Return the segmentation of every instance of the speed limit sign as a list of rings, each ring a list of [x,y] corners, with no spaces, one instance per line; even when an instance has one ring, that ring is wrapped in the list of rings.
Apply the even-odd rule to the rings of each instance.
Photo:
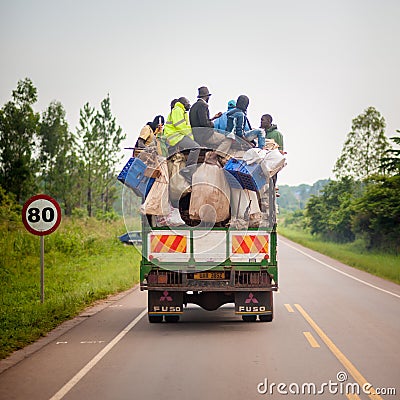
[[[27,230],[32,234],[40,236],[40,257],[41,277],[40,281],[41,293],[41,303],[44,303],[44,236],[49,234],[55,231],[59,225],[61,220],[61,210],[59,205],[56,200],[49,196],[44,194],[40,194],[30,198],[24,205],[22,211],[22,220]]]
[[[30,198],[23,206],[22,215],[23,222],[27,230],[33,234],[40,236],[48,235],[56,230],[60,223],[61,219],[61,210],[59,205],[56,200],[49,196],[44,194],[40,194]]]

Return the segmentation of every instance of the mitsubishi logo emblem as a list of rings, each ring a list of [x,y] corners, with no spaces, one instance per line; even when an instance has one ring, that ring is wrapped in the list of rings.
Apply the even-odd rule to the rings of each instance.
[[[248,297],[245,301],[245,304],[254,303],[254,304],[258,304],[258,301],[254,296],[252,292],[250,292]]]
[[[173,297],[169,296],[169,292],[168,291],[164,291],[163,294],[164,295],[160,297],[160,301],[166,301],[170,302],[174,300],[171,298]]]

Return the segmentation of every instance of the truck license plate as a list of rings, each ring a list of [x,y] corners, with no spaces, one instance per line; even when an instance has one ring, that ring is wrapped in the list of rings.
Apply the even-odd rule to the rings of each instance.
[[[194,279],[202,280],[225,279],[225,272],[221,271],[217,271],[219,272],[207,272],[195,273],[194,275]]]

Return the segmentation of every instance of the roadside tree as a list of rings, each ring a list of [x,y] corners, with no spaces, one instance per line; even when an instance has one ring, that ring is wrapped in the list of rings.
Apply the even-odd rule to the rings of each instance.
[[[369,249],[378,249],[394,251],[399,255],[400,251],[400,175],[399,174],[390,177],[382,176],[377,176],[369,180],[362,196],[354,202],[353,208],[354,212],[353,223],[353,229],[356,234],[364,239]]]
[[[81,165],[82,179],[82,190],[84,193],[84,203],[86,206],[88,216],[92,217],[97,192],[98,182],[98,178],[100,167],[100,153],[99,142],[96,129],[95,131],[95,108],[86,103],[80,111],[79,127],[77,129],[81,141],[79,149],[79,157],[82,161]]]
[[[112,114],[109,94],[101,103],[101,110],[96,114],[95,123],[96,136],[99,142],[100,151],[98,155],[100,162],[99,178],[101,194],[100,193],[102,212],[108,212],[112,210],[112,205],[116,196],[115,182],[116,178],[116,164],[121,160],[120,151],[121,142],[126,138],[121,129],[116,123],[116,119]]]
[[[386,151],[385,157],[383,157],[381,166],[384,171],[390,174],[399,175],[400,173],[400,150],[398,147],[397,149],[393,148]],[[393,142],[399,146],[400,146],[400,136],[396,136],[398,137],[394,137],[390,138]],[[400,130],[395,131],[399,133],[400,133]]]
[[[360,196],[360,185],[350,178],[345,178],[340,181],[330,181],[322,190],[322,194],[318,196],[312,196],[306,206],[306,214],[311,233],[320,235],[323,239],[341,243],[350,242],[354,240],[355,236],[352,230],[351,221],[354,212],[351,206],[353,199]]]
[[[37,100],[37,90],[29,78],[18,81],[17,88],[12,93],[12,100],[6,103],[0,111],[0,185],[8,192],[15,194],[17,203],[22,201],[35,192],[36,185],[35,180],[35,174],[38,170],[38,164],[34,157],[34,151],[37,145],[37,135],[39,128],[39,121],[40,117],[38,113],[34,112],[32,106]]]
[[[60,102],[53,101],[43,114],[39,132],[40,142],[40,153],[39,157],[41,165],[41,183],[45,192],[59,200],[63,204],[65,215],[71,215],[73,208],[79,204],[78,184],[79,174],[77,170],[78,161],[76,151],[76,141],[74,135],[70,132],[66,118],[65,110]]]
[[[341,154],[334,167],[334,172],[337,178],[351,177],[355,180],[362,180],[371,176],[371,175],[378,174],[383,172],[381,161],[385,154],[388,148],[388,142],[385,136],[385,120],[374,107],[370,107],[352,121],[352,130],[348,135]]]

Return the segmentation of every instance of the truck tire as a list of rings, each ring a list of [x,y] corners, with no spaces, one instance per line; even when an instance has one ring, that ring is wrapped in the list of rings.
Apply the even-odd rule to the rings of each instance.
[[[242,315],[242,320],[245,322],[256,322],[257,316],[258,315]]]
[[[259,318],[261,322],[271,322],[273,319],[273,314],[268,314],[270,315],[259,315]]]
[[[161,323],[163,320],[163,316],[161,315],[148,315],[148,321],[151,323]]]
[[[273,291],[269,292],[270,298],[270,302],[271,314],[269,314],[259,315],[259,320],[262,322],[272,322],[273,318]]]
[[[175,323],[179,322],[180,316],[178,315],[165,315],[165,321],[168,323]]]

